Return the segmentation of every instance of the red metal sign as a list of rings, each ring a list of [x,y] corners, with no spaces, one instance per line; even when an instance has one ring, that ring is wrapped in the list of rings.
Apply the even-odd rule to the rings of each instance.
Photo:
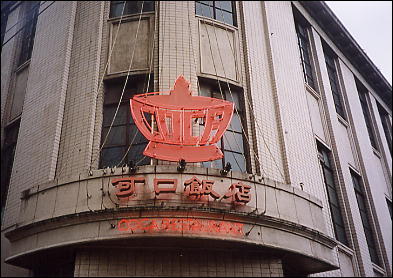
[[[233,113],[234,103],[219,99],[200,96],[193,96],[189,88],[190,83],[182,76],[179,76],[174,85],[174,89],[169,92],[158,92],[136,95],[130,101],[131,112],[134,121],[142,134],[150,141],[144,151],[144,155],[158,159],[172,161],[178,161],[183,159],[187,162],[199,162],[215,160],[223,157],[221,150],[214,144],[219,141],[229,124]],[[204,131],[196,137],[193,133],[193,122],[200,118],[204,124]],[[146,114],[150,114],[154,116],[155,122],[155,126],[151,125],[146,118]]]

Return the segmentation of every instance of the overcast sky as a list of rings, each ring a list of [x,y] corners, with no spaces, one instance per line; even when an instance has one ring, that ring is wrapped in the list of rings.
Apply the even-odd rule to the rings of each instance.
[[[326,1],[326,3],[332,10],[342,23],[373,62],[382,73],[390,84],[392,84],[392,1]]]

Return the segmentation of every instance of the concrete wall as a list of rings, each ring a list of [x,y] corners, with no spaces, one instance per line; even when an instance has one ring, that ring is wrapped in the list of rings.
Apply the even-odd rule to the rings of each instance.
[[[103,24],[103,13],[105,2],[78,2],[77,5],[70,64],[64,111],[63,124],[61,133],[59,155],[56,172],[56,178],[70,175],[74,175],[82,171],[87,171],[92,157],[93,134],[96,123],[95,119],[97,103],[97,94],[99,79],[101,80],[102,73],[99,74],[99,68],[102,57],[101,56]]]
[[[64,105],[67,86],[72,44],[72,34],[74,27],[74,23],[76,7],[76,2],[57,2],[50,7],[51,12],[43,13],[38,20],[34,46],[30,66],[30,72],[28,80],[24,105],[14,163],[6,207],[7,212],[4,219],[3,228],[15,224],[15,215],[19,213],[21,191],[34,184],[38,184],[53,179],[55,174],[63,116]],[[40,7],[45,8],[46,4]]]

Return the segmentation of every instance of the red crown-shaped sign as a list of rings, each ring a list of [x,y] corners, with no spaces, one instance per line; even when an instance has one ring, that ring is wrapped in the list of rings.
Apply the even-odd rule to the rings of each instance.
[[[144,151],[144,155],[158,159],[172,161],[178,161],[183,159],[187,162],[198,162],[215,160],[223,157],[221,150],[215,145],[220,139],[227,128],[232,117],[234,106],[232,102],[218,99],[200,96],[193,96],[189,88],[190,84],[181,74],[177,79],[174,85],[174,89],[169,92],[158,92],[135,95],[130,101],[130,105],[133,119],[142,134],[150,141]],[[198,119],[202,119],[203,129],[198,136],[193,134],[199,126],[193,127],[193,123]],[[146,114],[154,115],[155,122],[153,127],[146,118]]]

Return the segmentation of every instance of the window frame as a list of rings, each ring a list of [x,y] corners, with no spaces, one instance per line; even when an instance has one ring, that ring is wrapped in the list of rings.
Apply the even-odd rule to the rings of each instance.
[[[375,150],[379,151],[379,145],[378,145],[376,129],[373,122],[371,110],[369,104],[368,97],[368,93],[369,93],[366,87],[357,79],[355,79],[356,86],[358,93],[359,100],[361,105],[362,111],[364,118],[367,130],[371,145]]]
[[[381,121],[386,141],[388,145],[388,149],[389,149],[391,156],[393,153],[392,146],[393,142],[392,133],[392,126],[390,121],[388,112],[377,102],[377,106]]]
[[[361,216],[362,225],[366,239],[367,244],[371,261],[375,264],[379,266],[381,265],[381,261],[378,252],[378,246],[376,243],[374,231],[374,226],[372,221],[370,217],[369,204],[368,206],[367,198],[364,191],[364,185],[361,177],[356,173],[350,169],[351,177],[356,198],[360,216]]]
[[[8,195],[9,186],[10,184],[13,166],[15,157],[16,147],[18,142],[18,138],[20,130],[20,121],[21,123],[20,117],[14,121],[4,128],[4,143],[2,148],[1,163],[1,190],[2,194],[1,199],[1,219],[2,219]],[[12,129],[17,130],[15,135],[12,137],[10,142],[7,141],[7,137]],[[10,151],[13,153],[9,155]]]
[[[314,61],[312,53],[311,40],[309,32],[311,25],[294,9],[294,17],[295,27],[297,39],[301,61],[303,74],[304,82],[312,88],[313,90],[318,91],[317,77],[315,67]],[[311,69],[307,71],[307,65]],[[309,82],[311,78],[311,83]]]
[[[338,194],[336,181],[335,172],[332,166],[332,156],[330,151],[320,143],[317,140],[317,147],[320,164],[322,170],[323,178],[328,199],[333,226],[336,239],[344,245],[349,246],[349,242],[347,236],[345,223]],[[329,173],[332,179],[331,184],[328,182],[326,173]],[[333,207],[338,213],[334,214]],[[335,204],[334,200],[337,200],[337,204]],[[343,230],[339,234],[339,229]]]
[[[129,4],[134,4],[138,5],[141,1],[110,1],[109,18],[110,19],[117,18],[123,16],[129,16],[136,15],[140,14],[140,10],[134,13],[131,13],[127,12],[130,8]],[[142,1],[144,2],[143,11],[142,9],[142,14],[154,12],[155,10],[155,2],[157,1]],[[121,14],[117,15],[113,15],[114,11],[114,5],[119,5],[121,8],[122,11],[123,9],[122,5],[124,5],[124,2],[126,2],[123,15]],[[152,10],[145,10],[146,7],[149,7],[145,4],[148,2],[152,4]]]
[[[231,153],[232,157],[235,162],[235,166],[231,162],[232,170],[234,170],[234,166],[238,167],[236,160],[235,155],[245,156],[241,159],[244,161],[244,169],[235,170],[236,171],[245,172],[250,173],[250,158],[249,154],[250,150],[245,141],[245,135],[243,131],[247,132],[245,122],[245,116],[246,118],[245,110],[244,97],[243,93],[241,89],[237,89],[230,85],[231,92],[234,98],[236,98],[233,94],[237,94],[238,100],[238,106],[236,106],[239,113],[239,119],[243,127],[241,131],[237,131],[229,126],[218,143],[217,142],[217,147],[221,150],[224,155],[220,160],[222,169],[230,159],[226,158],[226,153]],[[217,98],[222,99],[219,87],[216,80],[215,82],[206,78],[199,78],[199,85],[209,89],[209,97]],[[233,150],[224,148],[226,144],[226,139],[225,134],[233,133],[242,136],[242,142],[238,142],[243,149],[243,153]],[[227,83],[222,83],[224,84],[220,84],[224,99],[232,102],[232,99],[228,99],[228,97],[231,98]],[[202,162],[202,167],[211,168],[216,168],[211,166],[212,161],[208,161],[206,162]],[[199,88],[199,95],[207,95],[202,93],[200,87]],[[238,115],[234,109],[234,114]]]
[[[19,67],[24,64],[28,62],[31,58],[33,47],[34,45],[36,29],[38,20],[38,16],[40,5],[39,1],[26,2],[28,3],[24,6],[25,11],[24,13],[26,17],[24,21],[25,27],[20,38],[20,51],[18,56],[17,65]]]
[[[126,87],[116,118],[118,117],[120,109],[123,107],[126,112],[126,119],[125,123],[118,123],[117,125],[115,120],[111,132],[113,132],[113,127],[125,127],[125,140],[124,144],[112,144],[108,145],[108,139],[100,152],[99,169],[116,166],[103,165],[104,150],[119,148],[124,148],[122,155],[119,159],[124,156],[124,155],[135,135],[135,139],[140,136],[143,137],[143,142],[136,143],[134,142],[131,147],[129,152],[123,161],[121,165],[128,164],[129,162],[128,157],[130,156],[130,152],[133,147],[143,146],[142,149],[141,157],[143,157],[143,152],[149,141],[141,134],[132,117],[130,109],[130,98],[126,98],[141,93],[145,93],[146,89],[146,84],[148,73],[143,79],[143,75],[132,76],[128,79],[127,84],[137,83],[136,88]],[[122,77],[109,79],[105,81],[103,108],[102,112],[103,118],[101,128],[101,137],[100,146],[108,133],[103,131],[106,129],[109,130],[110,124],[106,125],[104,120],[106,108],[116,108],[119,102],[113,102],[105,103],[105,94],[110,92],[108,86],[116,87],[118,85],[122,84],[121,89],[124,84],[126,77]],[[151,165],[151,158],[146,157],[137,165]],[[153,85],[153,74],[151,74],[149,91],[153,91],[151,89]],[[129,96],[126,94],[127,90],[131,90],[135,88],[135,92],[130,94]],[[113,116],[110,117],[112,122]],[[135,134],[139,132],[139,135]],[[136,163],[139,161],[133,161]]]
[[[224,1],[226,2],[230,2],[231,4],[231,12],[220,7],[217,7],[216,2],[223,2],[221,1],[195,1],[195,14],[199,16],[201,16],[219,21],[220,23],[227,24],[232,26],[237,27],[236,6],[236,1]],[[218,19],[216,10],[220,10],[224,16],[224,12],[229,13],[231,13],[232,17],[232,23],[229,23],[220,19]],[[207,6],[212,8],[212,17],[208,15],[200,14],[198,12],[198,5]],[[211,5],[207,3],[202,3],[205,2],[212,2]],[[223,15],[222,18],[224,18]]]
[[[392,212],[392,200],[390,200],[386,197],[385,197],[388,209],[391,219],[391,220],[393,219]]]
[[[326,66],[328,74],[329,82],[333,98],[335,109],[337,114],[342,117],[346,122],[347,116],[344,102],[342,89],[340,85],[339,77],[337,67],[337,62],[338,58],[336,54],[328,47],[324,41],[323,44],[323,50],[325,61]]]

